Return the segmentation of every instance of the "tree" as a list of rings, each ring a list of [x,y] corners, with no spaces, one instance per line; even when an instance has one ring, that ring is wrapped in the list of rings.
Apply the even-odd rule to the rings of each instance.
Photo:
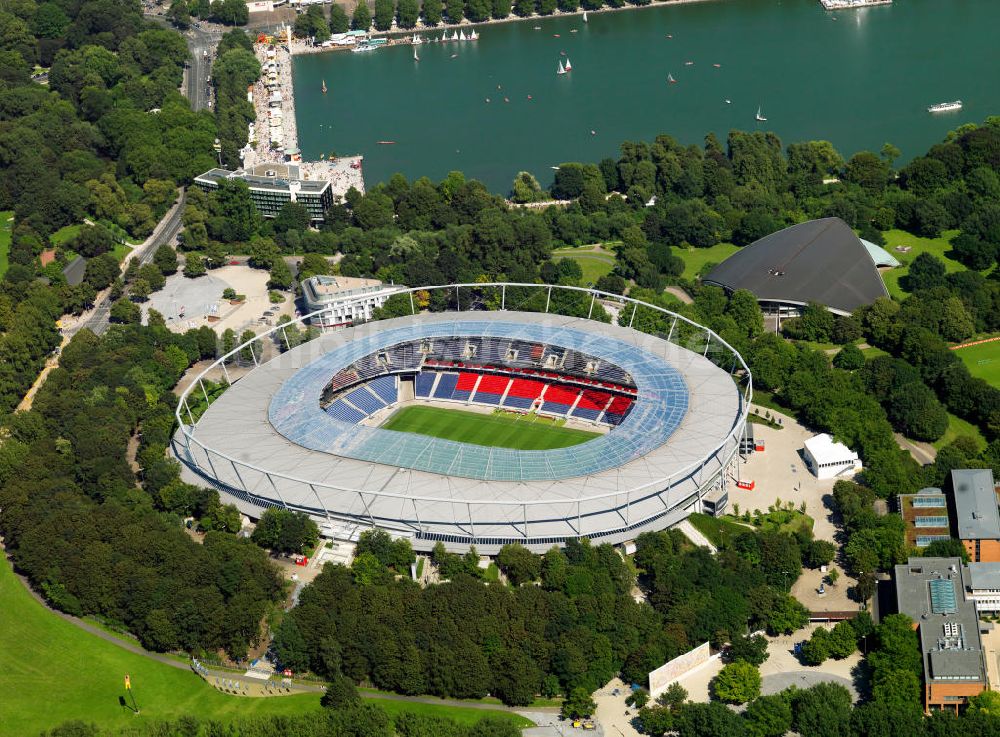
[[[114,236],[108,229],[98,223],[97,225],[83,225],[73,242],[73,249],[79,254],[88,258],[95,257],[112,250],[115,244]]]
[[[726,665],[712,681],[712,691],[714,698],[729,703],[744,704],[760,696],[761,680],[760,673],[756,666],[743,660],[738,660]]]
[[[414,28],[419,18],[419,12],[420,12],[418,0],[398,0],[397,7],[397,22],[400,27],[407,28]]]
[[[945,281],[945,264],[933,254],[925,252],[918,255],[910,265],[905,280],[905,287],[907,291],[914,292],[943,285]]]
[[[328,681],[326,690],[321,699],[321,704],[324,708],[333,709],[344,709],[355,706],[360,705],[361,699],[356,686],[350,678],[341,675],[333,678]]]
[[[343,7],[333,2],[330,9],[329,20],[329,26],[331,33],[346,33],[350,27],[350,21]]]
[[[857,345],[852,343],[848,343],[833,357],[833,365],[838,368],[845,370],[852,371],[856,370],[864,366],[865,362],[865,355]]]
[[[561,705],[560,714],[564,719],[576,719],[589,716],[596,710],[596,704],[587,690],[579,686],[573,688]]]
[[[705,737],[709,735],[713,737],[743,737],[747,732],[742,718],[728,707],[718,702],[702,703],[694,703],[688,702],[673,712],[673,727],[679,737]]]
[[[443,10],[442,0],[423,0],[422,5],[422,13],[424,22],[428,25],[434,26],[441,22]]]
[[[928,557],[942,557],[946,558],[955,557],[961,558],[963,562],[969,562],[969,554],[964,544],[959,540],[955,538],[950,538],[943,540],[934,540],[928,546],[923,549],[923,556]]]
[[[851,694],[846,688],[838,684],[821,683],[792,695],[793,728],[801,734],[813,737],[846,737],[849,733],[849,723],[851,715]]]
[[[824,628],[820,627],[813,634],[811,638],[802,645],[800,657],[803,662],[808,665],[815,666],[821,665],[830,655],[830,632]]]
[[[541,571],[541,558],[530,551],[522,545],[515,543],[503,545],[498,553],[496,559],[497,564],[507,577],[511,584],[515,586],[538,579]]]
[[[374,0],[374,6],[373,19],[376,30],[383,31],[389,30],[392,24],[393,18],[395,13],[395,9],[393,0]]]
[[[358,3],[354,10],[351,25],[353,29],[357,30],[368,31],[372,24],[372,16],[366,1],[363,1]]]
[[[163,244],[158,246],[153,258],[153,262],[164,276],[173,275],[178,269],[178,259],[175,250],[169,245]]]
[[[828,646],[830,656],[836,659],[843,659],[849,656],[857,650],[857,634],[851,622],[847,621],[841,621],[831,630],[828,642]]]
[[[733,318],[741,333],[751,339],[756,337],[762,333],[764,328],[762,314],[756,298],[752,293],[746,290],[740,289],[731,294],[726,310],[726,314]]]
[[[755,666],[759,666],[768,659],[769,655],[767,651],[768,640],[760,635],[739,635],[732,638],[728,653],[728,659],[732,662],[741,660]]]
[[[109,313],[109,319],[113,322],[127,324],[134,324],[140,322],[141,318],[141,313],[139,307],[127,299],[122,298],[113,303]]]
[[[863,151],[856,154],[847,162],[844,173],[844,179],[849,182],[857,184],[871,193],[881,192],[885,187],[888,179],[889,167],[888,163],[882,160],[875,154],[869,151]]]
[[[445,13],[448,19],[448,22],[453,24],[460,23],[464,17],[464,4],[463,0],[445,0],[444,5],[445,9]]]
[[[202,257],[196,253],[188,253],[185,258],[185,266],[183,272],[184,276],[190,278],[196,278],[205,275],[207,272]]]
[[[763,695],[751,702],[744,713],[748,734],[752,737],[782,737],[792,729],[792,711],[790,701],[785,694]]]
[[[831,562],[836,554],[836,547],[834,543],[824,540],[812,540],[805,548],[803,558],[803,562],[811,568],[818,568]]]
[[[274,262],[271,268],[267,287],[283,290],[288,290],[292,287],[294,280],[290,269],[284,259],[278,258]]]

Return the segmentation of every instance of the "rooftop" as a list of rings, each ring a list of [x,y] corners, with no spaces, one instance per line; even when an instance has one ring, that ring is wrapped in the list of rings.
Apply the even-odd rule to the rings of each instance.
[[[969,578],[970,587],[974,590],[982,590],[987,589],[996,590],[1000,590],[1000,563],[994,562],[974,562],[968,564]]]
[[[926,676],[929,681],[986,681],[978,620],[974,602],[966,600],[961,558],[912,558],[905,564],[896,566],[894,576],[899,612],[910,616],[917,625]]]
[[[300,193],[319,194],[330,187],[330,181],[298,179],[299,171],[297,166],[266,164],[254,168],[258,173],[252,173],[241,169],[233,171],[216,168],[210,170],[195,178],[196,182],[200,181],[205,183],[216,184],[223,180],[240,179],[244,181],[253,189],[280,192],[287,192],[295,185]]]
[[[817,463],[821,464],[828,463],[834,463],[849,459],[856,460],[858,457],[856,453],[842,443],[834,441],[829,434],[823,433],[803,441],[805,446]]]
[[[988,469],[954,469],[951,476],[957,519],[958,535],[962,540],[983,539],[1000,539],[1000,514],[992,471]]]
[[[794,225],[760,239],[740,250],[710,271],[704,278],[705,282],[719,285],[732,290],[747,289],[762,301],[801,305],[816,301],[837,312],[847,313],[888,295],[871,253],[845,222],[838,218],[823,218]]]

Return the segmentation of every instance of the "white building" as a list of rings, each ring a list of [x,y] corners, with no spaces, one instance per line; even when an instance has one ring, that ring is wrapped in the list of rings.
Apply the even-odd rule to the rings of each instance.
[[[819,479],[828,479],[843,474],[852,473],[860,469],[862,465],[858,455],[843,444],[833,440],[830,435],[823,433],[804,441],[804,459],[811,472]]]
[[[373,310],[383,305],[390,296],[404,289],[396,285],[384,285],[380,280],[340,276],[318,275],[306,279],[302,285],[307,312],[312,312],[329,307],[330,309],[311,319],[312,324],[319,327],[339,327],[371,319]]]
[[[968,576],[967,591],[975,603],[977,612],[986,612],[994,614],[1000,612],[1000,563],[981,562],[967,564]]]

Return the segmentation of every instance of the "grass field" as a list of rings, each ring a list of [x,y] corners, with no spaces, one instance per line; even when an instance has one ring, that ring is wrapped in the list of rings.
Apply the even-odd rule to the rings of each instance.
[[[444,439],[485,446],[509,448],[519,450],[547,450],[577,445],[593,438],[599,434],[557,426],[535,415],[517,416],[487,414],[422,406],[410,406],[396,412],[381,426],[385,429],[422,434]]]
[[[932,444],[935,448],[939,449],[952,442],[960,435],[973,437],[981,450],[986,446],[986,441],[978,427],[948,412],[948,417],[949,423],[944,435]]]
[[[698,513],[689,515],[688,519],[692,525],[717,547],[722,547],[726,545],[736,536],[753,530],[753,528],[725,518],[715,518],[709,515]]]
[[[0,682],[0,737],[28,737],[72,719],[94,722],[107,727],[133,725],[137,719],[162,720],[192,715],[224,721],[234,718],[264,714],[300,714],[319,707],[319,694],[258,698],[228,696],[211,687],[191,671],[177,669],[127,651],[82,630],[45,609],[34,600],[15,577],[7,559],[0,560]],[[468,724],[495,712],[447,705],[417,703],[375,698],[375,702],[391,714],[407,711],[448,717]],[[119,705],[125,673],[130,674],[134,693],[141,712],[139,718]],[[519,726],[529,726],[526,720],[511,715]]]
[[[53,246],[64,246],[78,235],[82,225],[80,224],[73,224],[61,228],[52,234],[49,239]]]
[[[955,351],[965,364],[972,375],[984,379],[993,386],[1000,388],[1000,341],[997,341],[959,349]]]
[[[612,272],[615,262],[615,258],[613,253],[595,250],[593,246],[584,246],[584,247],[561,249],[552,252],[552,259],[557,262],[563,259],[569,259],[577,262],[583,273],[581,284],[586,286],[595,284],[599,278]]]
[[[732,243],[720,243],[708,248],[693,248],[687,249],[675,248],[673,253],[684,261],[685,266],[682,277],[692,281],[708,263],[718,264],[724,261],[734,253],[741,249]]]
[[[13,211],[0,211],[0,278],[4,277],[9,265],[9,253],[12,235],[13,215]]]
[[[938,257],[943,262],[948,273],[966,269],[964,265],[946,255],[951,251],[950,240],[957,235],[959,231],[945,231],[938,239],[922,238],[900,230],[891,230],[883,233],[886,242],[884,248],[901,262],[902,266],[883,272],[883,280],[891,296],[899,301],[909,295],[899,285],[900,278],[908,273],[908,266],[920,254],[926,252]],[[906,246],[912,249],[904,254],[894,249],[898,246]]]

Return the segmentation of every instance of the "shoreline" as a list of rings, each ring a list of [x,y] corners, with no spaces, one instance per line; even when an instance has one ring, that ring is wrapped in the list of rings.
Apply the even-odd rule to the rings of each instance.
[[[589,15],[598,15],[630,11],[638,11],[677,5],[685,5],[710,2],[725,2],[725,0],[655,0],[648,5],[624,5],[620,7],[605,7],[595,10],[579,10],[567,12],[556,9],[553,13],[546,15],[534,14],[527,16],[519,16],[513,13],[502,19],[488,19],[483,21],[475,22],[465,19],[459,23],[448,23],[442,22],[435,25],[427,25],[420,21],[413,29],[404,29],[398,28],[387,31],[370,31],[368,38],[389,38],[389,45],[412,45],[412,35],[417,34],[432,34],[438,31],[459,30],[505,24],[582,16],[585,12]],[[355,45],[322,47],[318,46],[307,46],[303,41],[296,39],[289,44],[290,56],[331,52],[343,52],[352,50]],[[423,43],[430,42],[424,39]]]

